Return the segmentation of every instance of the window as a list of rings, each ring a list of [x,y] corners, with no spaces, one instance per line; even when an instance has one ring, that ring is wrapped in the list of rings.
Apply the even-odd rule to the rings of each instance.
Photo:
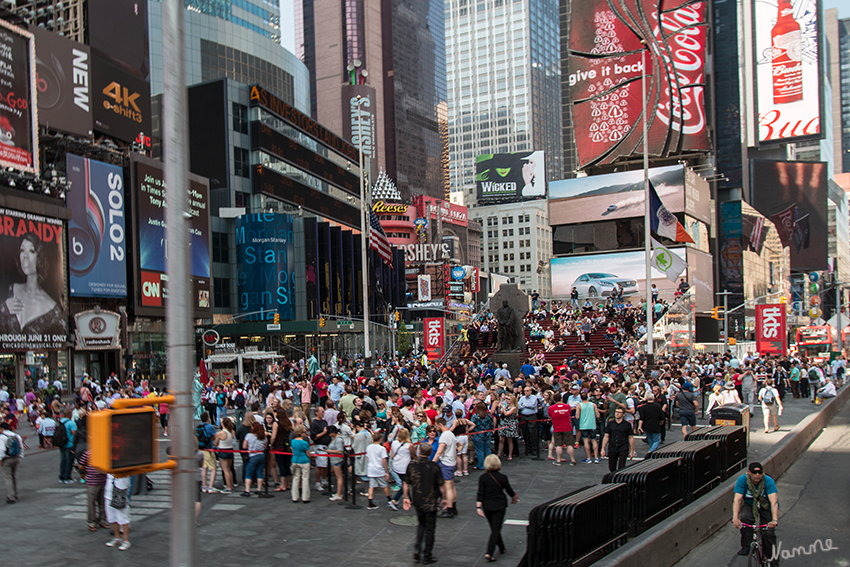
[[[218,307],[227,308],[231,306],[230,297],[230,280],[227,278],[213,278],[213,285],[214,293],[213,297],[214,303],[214,307]]]
[[[228,237],[227,233],[218,232],[212,231],[212,258],[213,262],[229,264],[229,254]]]
[[[244,105],[234,102],[232,104],[232,112],[233,130],[237,133],[248,134],[248,108]]]
[[[249,155],[248,150],[234,146],[234,174],[241,177],[250,178]]]
[[[508,236],[514,236],[514,231],[513,229],[509,229],[508,232]]]

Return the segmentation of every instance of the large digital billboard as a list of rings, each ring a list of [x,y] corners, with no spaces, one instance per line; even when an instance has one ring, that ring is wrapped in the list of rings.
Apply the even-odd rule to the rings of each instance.
[[[68,224],[68,258],[70,282],[70,295],[78,297],[127,297],[126,246],[126,216],[123,168],[74,155],[66,154],[66,176],[71,185],[66,193],[66,202],[72,216]]]
[[[92,126],[90,56],[89,47],[53,33],[39,27],[35,27],[38,101],[38,117],[39,123],[53,129],[85,137],[91,136]]]
[[[751,176],[752,206],[773,222],[783,246],[790,246],[791,269],[797,271],[828,270],[828,164],[820,162],[751,161],[750,172]]]
[[[639,217],[645,215],[645,186],[643,169],[616,173],[555,181],[550,183],[549,194],[549,221],[552,226]],[[677,165],[649,169],[649,178],[667,209],[672,212],[684,212],[686,208],[683,166]]]
[[[818,0],[753,0],[753,52],[754,56],[758,142],[786,142],[791,139],[821,137],[821,74],[820,70]]]
[[[135,236],[136,268],[138,272],[135,291],[136,313],[146,316],[162,316],[168,295],[166,209],[166,187],[162,163],[133,154],[132,159],[136,227]],[[191,303],[196,317],[210,317],[211,312],[209,188],[207,179],[189,174],[188,212],[191,217],[188,228],[191,263],[189,273],[192,279],[192,294]]]
[[[243,313],[260,312],[248,318],[254,320],[270,320],[276,311],[283,320],[295,320],[295,292],[293,279],[295,275],[295,250],[293,236],[293,218],[288,214],[261,213],[241,216],[236,219],[236,248],[238,268],[238,282],[239,310]]]
[[[607,299],[618,286],[623,287],[624,299],[637,305],[646,296],[646,256],[644,251],[622,252],[571,256],[551,259],[552,298],[569,299],[573,286],[578,291],[580,299],[590,298]],[[661,272],[652,267],[652,283],[656,284],[662,299],[672,300],[677,284],[671,281]],[[686,262],[686,253],[684,249],[670,250]]]
[[[477,199],[479,203],[497,202],[509,202],[545,198],[546,192],[545,157],[542,151],[496,154],[484,154],[476,156],[476,175]]]
[[[0,208],[0,263],[4,268],[0,274],[0,351],[60,350],[65,347],[68,333],[64,270],[64,227],[61,220],[9,209]]]
[[[646,51],[648,145],[650,154],[661,156],[677,155],[687,151],[705,151],[709,149],[704,93],[707,34],[707,2],[685,2],[665,3],[655,0],[636,0],[628,3],[603,0],[584,0],[570,3],[569,55],[569,84],[573,126],[580,167],[610,163],[621,157],[643,152],[642,122],[644,102],[641,84],[643,71],[642,52]]]
[[[37,114],[36,109],[37,99],[35,79],[35,51],[32,33],[12,25],[4,20],[0,20],[0,166],[36,174],[40,173],[39,163]]]
[[[346,84],[341,87],[343,126],[343,136],[355,147],[362,151],[365,163],[371,158],[370,179],[376,179],[378,174],[377,118],[377,101],[375,89],[366,84],[356,85]]]

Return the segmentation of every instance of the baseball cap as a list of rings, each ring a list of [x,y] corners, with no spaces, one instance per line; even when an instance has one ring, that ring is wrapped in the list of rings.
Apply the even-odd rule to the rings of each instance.
[[[751,462],[748,467],[749,472],[756,474],[760,474],[763,473],[763,467],[761,463],[757,462]]]

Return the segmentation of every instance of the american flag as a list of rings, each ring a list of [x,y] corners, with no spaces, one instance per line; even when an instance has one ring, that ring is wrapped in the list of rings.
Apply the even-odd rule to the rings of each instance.
[[[369,212],[369,222],[371,231],[370,246],[372,249],[376,250],[387,265],[392,266],[392,251],[384,231],[375,213],[371,209]]]

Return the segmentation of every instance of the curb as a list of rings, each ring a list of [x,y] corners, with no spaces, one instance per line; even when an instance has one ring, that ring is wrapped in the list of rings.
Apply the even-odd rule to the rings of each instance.
[[[658,567],[671,567],[711,535],[731,521],[732,492],[738,476],[727,480],[709,494],[698,499],[675,514],[601,559],[593,563],[593,567],[644,567],[649,564]],[[807,416],[761,461],[767,474],[777,480],[806,449],[850,398],[850,388],[846,384],[836,397],[826,403],[818,413]]]

